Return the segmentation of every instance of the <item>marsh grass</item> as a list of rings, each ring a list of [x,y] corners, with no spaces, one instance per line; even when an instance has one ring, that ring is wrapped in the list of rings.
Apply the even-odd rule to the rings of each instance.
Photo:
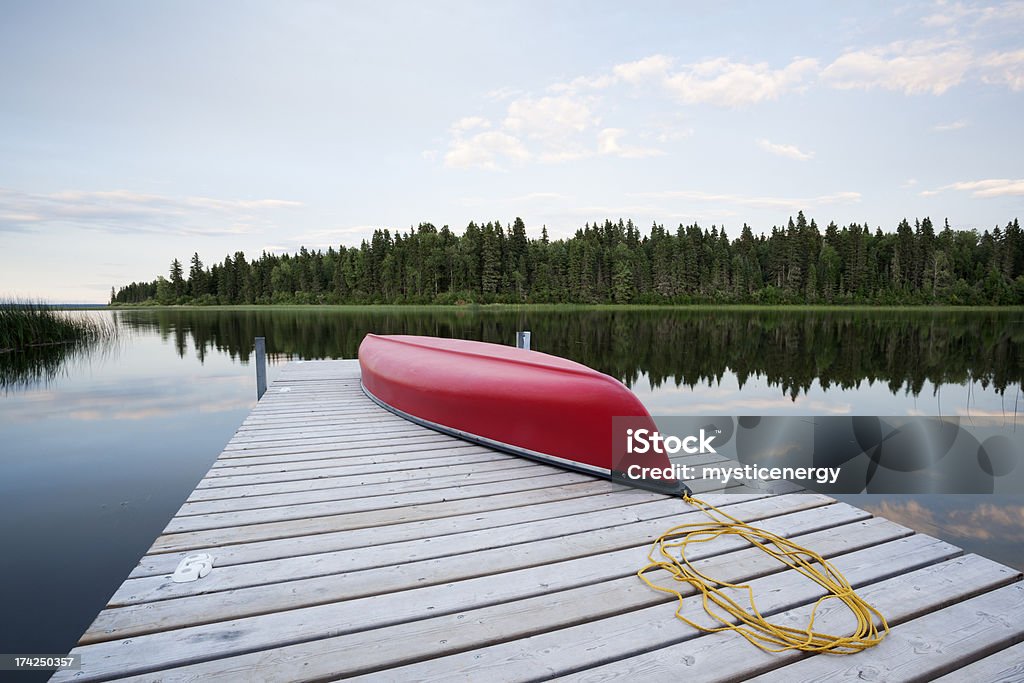
[[[33,347],[62,344],[85,343],[113,338],[116,334],[116,327],[111,323],[57,310],[52,307],[36,302],[0,301],[0,352],[20,351]]]
[[[0,301],[0,391],[48,382],[60,373],[68,361],[82,357],[96,349],[110,347],[118,335],[118,326],[110,321],[62,311],[38,302]]]

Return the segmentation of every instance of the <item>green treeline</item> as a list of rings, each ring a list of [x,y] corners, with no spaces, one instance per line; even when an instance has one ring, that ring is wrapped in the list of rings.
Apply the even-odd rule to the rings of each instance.
[[[930,219],[900,222],[894,234],[856,224],[840,228],[831,222],[823,232],[801,212],[783,228],[773,227],[770,235],[755,235],[745,223],[738,238],[730,240],[724,229],[680,225],[673,233],[656,223],[645,236],[629,221],[587,224],[569,239],[549,240],[545,226],[539,239],[528,239],[523,221],[517,218],[507,229],[498,222],[470,223],[462,236],[425,222],[407,233],[378,230],[358,247],[310,251],[303,247],[297,255],[264,254],[249,262],[241,251],[207,268],[195,253],[187,269],[175,258],[168,275],[149,282],[131,284],[111,292],[111,304],[270,304],[475,303],[682,304],[703,303],[798,304],[802,303],[1008,305],[1024,303],[1024,239],[1017,219],[991,231],[954,231],[947,224],[937,233]]]

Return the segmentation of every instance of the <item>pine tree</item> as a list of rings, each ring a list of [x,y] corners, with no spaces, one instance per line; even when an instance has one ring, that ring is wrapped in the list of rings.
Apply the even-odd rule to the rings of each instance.
[[[188,287],[189,293],[194,299],[198,299],[208,292],[208,285],[206,279],[206,273],[202,262],[197,252],[195,252],[191,260],[188,283]]]
[[[170,284],[173,297],[176,302],[184,296],[186,288],[185,282],[183,278],[183,270],[182,265],[179,260],[175,258],[172,262],[170,268]]]

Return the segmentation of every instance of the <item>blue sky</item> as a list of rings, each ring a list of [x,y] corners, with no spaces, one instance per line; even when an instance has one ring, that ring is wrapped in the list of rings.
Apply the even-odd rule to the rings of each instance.
[[[903,216],[986,230],[1021,216],[1024,203],[1024,2],[759,3],[443,2],[4,2],[0,14],[0,295],[67,301],[106,301],[111,286],[165,274],[172,257],[186,262],[195,250],[208,265],[230,253],[356,245],[376,227],[406,229],[426,220],[461,232],[469,221],[525,219],[529,235],[569,236],[586,221],[631,218],[646,230],[652,221],[724,226],[734,238],[744,222],[764,232],[802,210],[821,224],[863,222],[892,231]]]

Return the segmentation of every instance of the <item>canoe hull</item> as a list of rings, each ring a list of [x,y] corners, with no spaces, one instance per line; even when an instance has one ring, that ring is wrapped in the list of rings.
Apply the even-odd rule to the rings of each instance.
[[[652,419],[637,398],[617,380],[572,361],[532,351],[479,342],[428,337],[367,335],[359,349],[363,390],[380,405],[416,423],[481,444],[551,464],[673,494],[683,488],[676,480],[624,476],[628,465],[662,468],[669,466],[668,458],[662,454],[622,455],[623,447],[614,453],[614,417],[628,417],[630,425],[656,430]]]

